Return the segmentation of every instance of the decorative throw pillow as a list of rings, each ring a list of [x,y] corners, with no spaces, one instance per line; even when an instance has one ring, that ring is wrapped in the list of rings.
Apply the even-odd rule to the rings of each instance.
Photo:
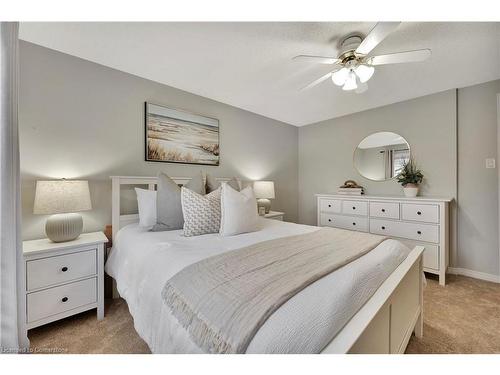
[[[196,236],[204,234],[219,232],[221,215],[221,205],[220,201],[221,197],[221,189],[218,189],[206,195],[201,195],[183,187],[181,191],[182,210],[184,217],[184,236]]]
[[[142,189],[140,188],[135,188],[136,193],[137,197],[139,218],[139,224],[141,227],[150,228],[154,226],[157,222],[157,207],[156,209],[157,201],[157,192],[153,190]]]
[[[209,174],[207,174],[206,177],[206,192],[209,193],[213,191],[214,191],[221,186],[221,184],[216,178]],[[231,180],[227,181],[227,185],[228,183],[234,189],[238,191],[240,191],[240,184],[237,178],[233,177]]]
[[[228,184],[222,184],[221,201],[221,217],[220,234],[223,236],[227,236],[256,231],[258,228],[258,221],[257,204],[254,192],[251,186],[246,187],[240,192],[237,191]]]
[[[157,196],[157,223],[153,226],[152,231],[164,231],[182,229],[184,222],[181,203],[181,188],[169,177],[163,173],[158,173]],[[185,188],[192,190],[199,194],[205,194],[205,187],[203,181],[203,177],[201,173],[194,177],[185,185]]]

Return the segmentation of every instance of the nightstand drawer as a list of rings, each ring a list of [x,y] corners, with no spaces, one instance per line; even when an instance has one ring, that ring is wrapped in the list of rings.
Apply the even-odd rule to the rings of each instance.
[[[96,278],[92,278],[44,290],[27,294],[27,322],[30,323],[38,320],[83,306],[97,302],[97,282]]]
[[[32,260],[26,262],[26,269],[27,287],[28,291],[49,286],[58,284],[85,277],[92,276],[97,274],[96,259],[96,249],[85,251]]]

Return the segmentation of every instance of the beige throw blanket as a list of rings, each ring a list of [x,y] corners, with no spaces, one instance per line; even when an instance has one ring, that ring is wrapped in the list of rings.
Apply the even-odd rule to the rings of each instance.
[[[208,258],[184,268],[167,282],[162,293],[165,302],[182,326],[186,328],[194,342],[205,351],[211,353],[244,353],[254,336],[270,315],[289,299],[315,281],[360,257],[373,249],[385,239],[385,237],[364,233],[331,228],[323,228],[315,232],[270,240]]]

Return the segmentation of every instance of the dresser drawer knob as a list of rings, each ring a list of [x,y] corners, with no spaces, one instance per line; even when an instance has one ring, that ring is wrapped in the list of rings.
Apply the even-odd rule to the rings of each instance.
[[[417,231],[417,234],[421,235],[422,234],[421,231]]]
[[[357,224],[354,222],[351,224],[354,226]]]
[[[68,301],[68,297],[63,297],[61,300],[63,303]]]
[[[380,210],[383,212],[387,211],[383,208]]]
[[[385,226],[382,226],[381,229],[384,230],[386,229]]]
[[[357,208],[354,206],[351,208],[354,210]]]
[[[422,214],[421,211],[417,211],[417,215],[421,215]]]
[[[331,208],[331,204],[328,204],[328,207]]]
[[[329,219],[327,220],[330,222],[333,220]]]
[[[64,266],[65,267],[62,267],[61,271],[64,272],[68,271],[68,267]]]

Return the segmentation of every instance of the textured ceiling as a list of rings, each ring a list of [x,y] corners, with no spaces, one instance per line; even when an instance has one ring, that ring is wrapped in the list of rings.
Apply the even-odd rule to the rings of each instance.
[[[328,65],[315,65],[290,61],[293,56],[300,54],[336,56],[338,44],[342,37],[353,32],[368,33],[375,23],[334,23],[22,23],[20,30],[21,39],[216,100],[294,125],[300,126],[453,88],[462,87],[500,78],[500,23],[403,23],[374,50],[372,54],[379,54],[423,48],[432,48],[432,56],[426,62],[378,67],[369,84],[369,90],[361,95],[343,91],[329,80],[308,91],[299,91],[300,88],[329,71]]]

